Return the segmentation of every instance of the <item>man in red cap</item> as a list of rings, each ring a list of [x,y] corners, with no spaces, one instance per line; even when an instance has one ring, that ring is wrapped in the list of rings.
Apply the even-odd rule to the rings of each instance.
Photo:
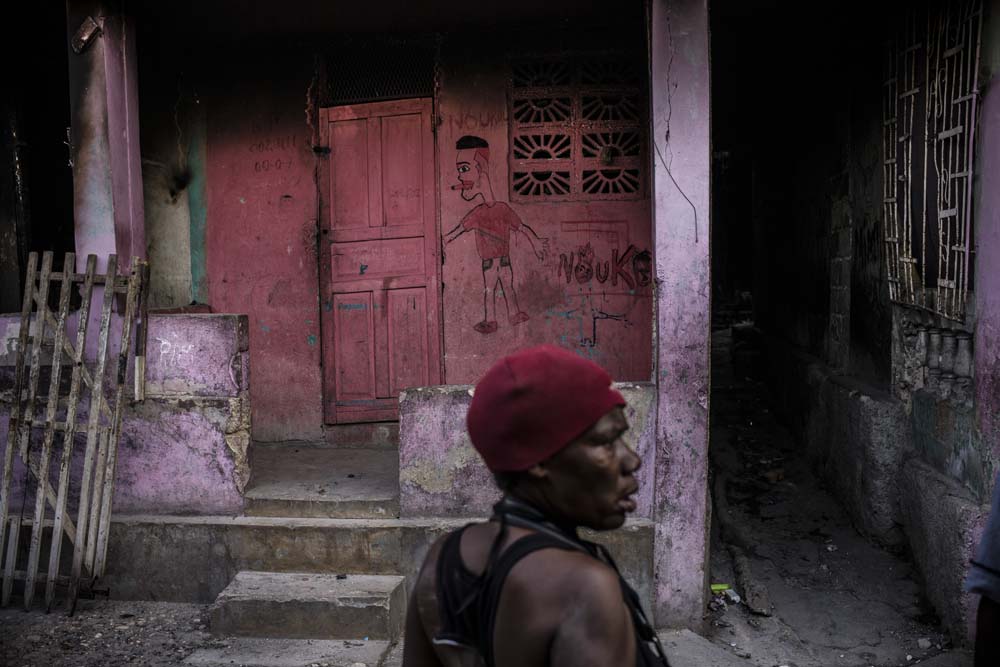
[[[439,539],[431,548],[418,577],[407,613],[403,667],[592,667],[668,665],[663,652],[635,594],[604,549],[577,536],[578,526],[604,531],[620,527],[636,506],[633,496],[639,488],[634,476],[642,461],[621,438],[628,428],[622,395],[611,386],[611,377],[599,366],[560,348],[544,346],[515,353],[498,361],[477,384],[466,422],[471,440],[504,493],[489,522],[470,524]]]

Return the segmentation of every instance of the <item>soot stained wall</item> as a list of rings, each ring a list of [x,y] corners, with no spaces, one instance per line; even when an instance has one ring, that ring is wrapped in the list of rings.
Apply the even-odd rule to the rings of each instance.
[[[816,17],[817,31],[795,30],[784,14],[765,10],[732,20],[752,22],[755,58],[738,58],[726,48],[740,48],[739,36],[730,47],[719,44],[720,60],[728,57],[734,66],[720,75],[715,87],[734,87],[738,94],[716,94],[729,107],[728,116],[749,138],[744,140],[717,126],[716,135],[736,150],[735,168],[743,151],[751,153],[755,319],[764,330],[821,358],[838,369],[883,387],[889,381],[891,315],[882,267],[881,214],[881,15],[861,25],[847,22],[850,12],[839,6]],[[723,216],[723,223],[732,227],[743,223],[734,216]],[[723,24],[716,33],[730,34],[736,26]],[[770,67],[781,62],[780,77]],[[727,234],[738,239],[738,229]],[[789,51],[802,56],[788,59]],[[725,118],[726,109],[716,111]]]

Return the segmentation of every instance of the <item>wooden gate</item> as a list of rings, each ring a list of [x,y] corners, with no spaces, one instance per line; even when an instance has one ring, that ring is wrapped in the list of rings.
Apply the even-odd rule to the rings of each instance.
[[[325,416],[330,424],[398,419],[398,393],[407,387],[440,384],[441,352],[439,313],[440,266],[435,214],[434,155],[430,100],[421,99],[334,107],[321,110],[322,143],[331,151],[324,167],[321,253],[324,386]]]
[[[46,608],[52,608],[56,584],[67,585],[69,609],[71,614],[81,587],[88,588],[103,574],[107,552],[116,465],[134,320],[141,308],[141,331],[137,331],[135,398],[142,399],[144,368],[144,335],[146,327],[144,287],[148,282],[148,265],[135,258],[129,275],[118,275],[116,255],[109,256],[106,275],[96,274],[97,257],[89,254],[84,273],[75,273],[75,255],[67,252],[62,273],[52,271],[53,253],[45,252],[38,272],[38,253],[29,256],[16,357],[14,388],[0,491],[0,553],[3,557],[2,605],[8,605],[15,579],[24,581],[24,607],[29,609],[34,598],[36,585],[44,582]],[[76,421],[87,389],[90,397],[86,404],[86,442],[75,522],[68,514],[74,437],[85,428]],[[86,358],[92,298],[95,286],[104,286],[94,364]],[[113,309],[119,294],[125,294],[120,343],[114,365],[108,365]],[[15,454],[25,470],[20,507],[16,509],[12,500]],[[63,533],[74,547],[69,577],[60,574]],[[44,528],[52,528],[46,572],[39,573]],[[31,531],[26,562],[19,552],[20,531],[26,525]],[[25,516],[29,475],[36,481],[34,505],[29,517]],[[60,283],[57,312],[53,313],[48,306],[51,283]],[[82,302],[75,314],[70,313],[73,286],[80,286]],[[58,479],[53,488],[51,465],[60,443]],[[49,369],[48,392],[39,392],[40,377]],[[63,367],[70,369],[70,379],[64,396]],[[68,333],[75,315],[75,344]]]

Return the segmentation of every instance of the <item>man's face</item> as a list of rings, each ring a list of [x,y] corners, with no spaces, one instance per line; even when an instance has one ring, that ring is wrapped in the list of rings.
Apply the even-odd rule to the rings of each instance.
[[[640,458],[621,438],[629,426],[621,407],[616,407],[601,418],[583,434],[541,465],[547,471],[549,498],[566,521],[598,530],[608,530],[621,527],[627,514],[636,510],[636,502],[633,496],[639,489],[634,474],[642,464]]]
[[[459,183],[457,187],[463,199],[469,201],[475,197],[480,191],[480,177],[481,173],[479,163],[476,159],[475,153],[475,149],[462,149],[457,152],[456,165],[457,175]]]

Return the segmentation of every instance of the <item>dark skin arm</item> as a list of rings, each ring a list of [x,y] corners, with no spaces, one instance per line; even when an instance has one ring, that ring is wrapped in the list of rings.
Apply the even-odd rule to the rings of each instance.
[[[602,667],[608,665],[635,665],[635,647],[629,614],[623,603],[621,589],[616,575],[607,570],[590,569],[583,574],[565,616],[555,632],[550,654],[552,667]]]
[[[403,667],[444,667],[429,638],[432,633],[428,631],[421,616],[421,593],[427,589],[433,590],[435,583],[433,576],[437,559],[444,539],[440,537],[431,547],[417,576],[417,583],[408,601],[404,633],[404,644]]]
[[[993,667],[1000,664],[1000,603],[999,603],[983,595],[978,608],[975,653],[975,667]]]
[[[403,662],[403,667],[443,667],[424,629],[419,613],[418,601],[415,592],[410,597],[408,605],[405,626],[405,634]]]

